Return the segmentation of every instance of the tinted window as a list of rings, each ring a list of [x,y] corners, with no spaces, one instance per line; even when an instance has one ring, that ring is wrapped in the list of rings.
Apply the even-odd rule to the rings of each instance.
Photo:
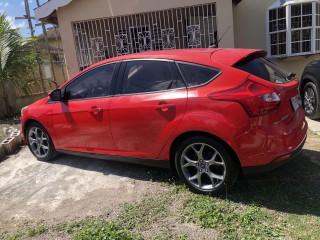
[[[187,83],[188,88],[189,87],[201,85],[207,83],[219,74],[219,71],[214,69],[188,64],[177,63]]]
[[[244,71],[261,78],[274,83],[285,83],[289,81],[291,81],[286,78],[288,77],[290,73],[277,64],[269,60],[260,58],[262,59],[255,59],[249,62],[243,64],[236,67],[237,68]]]
[[[85,73],[73,81],[66,87],[65,94],[65,98],[68,100],[90,98],[107,96],[109,93],[111,83],[114,70],[116,64],[111,64],[99,67],[98,67]]]
[[[170,63],[163,61],[145,61],[131,61],[127,62],[123,80],[122,93],[126,94],[159,91],[183,87],[185,87],[182,81],[178,79],[173,72],[171,68]]]

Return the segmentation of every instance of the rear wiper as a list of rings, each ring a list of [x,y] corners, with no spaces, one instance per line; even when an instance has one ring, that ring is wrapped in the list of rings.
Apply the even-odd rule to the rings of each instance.
[[[296,74],[297,73],[290,72],[287,76],[288,81],[289,80],[293,80],[295,78]]]

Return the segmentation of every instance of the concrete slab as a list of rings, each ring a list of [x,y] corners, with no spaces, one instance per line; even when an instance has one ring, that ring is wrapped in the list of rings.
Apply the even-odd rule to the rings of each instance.
[[[306,118],[306,119],[308,123],[309,129],[312,129],[310,130],[318,134],[319,136],[320,134],[320,120],[312,120],[308,118]]]
[[[9,137],[5,139],[1,144],[3,147],[5,151],[6,155],[10,155],[14,154],[15,150],[16,152],[17,147],[19,144],[17,140],[17,138],[13,137]]]

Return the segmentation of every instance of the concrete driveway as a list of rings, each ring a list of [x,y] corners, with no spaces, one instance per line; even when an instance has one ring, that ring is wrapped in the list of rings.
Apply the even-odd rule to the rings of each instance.
[[[320,135],[320,120],[312,120],[308,118],[306,118],[308,123],[308,126],[311,130],[319,135]]]
[[[99,215],[112,210],[113,211],[123,203],[138,201],[143,196],[153,194],[164,190],[165,185],[158,182],[151,181],[153,169],[141,166],[114,162],[62,155],[56,160],[52,162],[41,162],[36,160],[27,147],[23,147],[19,153],[0,163],[0,233],[11,230],[26,224],[31,226],[38,222],[44,221],[49,224],[63,222],[67,220]],[[154,169],[160,175],[166,175],[171,176],[170,170]]]

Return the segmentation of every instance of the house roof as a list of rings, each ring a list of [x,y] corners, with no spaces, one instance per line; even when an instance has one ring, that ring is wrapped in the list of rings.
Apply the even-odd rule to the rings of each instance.
[[[57,24],[58,23],[57,19],[56,12],[58,9],[67,5],[73,1],[71,0],[50,0],[52,1],[48,1],[39,7],[34,10],[35,15],[35,19],[41,21]]]
[[[56,39],[56,38],[60,39],[61,37],[59,29],[60,28],[56,28],[56,31],[54,28],[50,28],[49,30],[48,28],[47,35],[47,39]],[[44,34],[40,34],[37,38],[39,39],[37,40],[44,40],[45,38]]]
[[[56,12],[58,9],[63,7],[67,5],[73,1],[71,0],[52,0],[48,1],[39,7],[34,10],[36,20],[50,23],[54,24],[58,24],[58,20],[57,17]],[[242,0],[232,0],[233,3],[237,5]]]

